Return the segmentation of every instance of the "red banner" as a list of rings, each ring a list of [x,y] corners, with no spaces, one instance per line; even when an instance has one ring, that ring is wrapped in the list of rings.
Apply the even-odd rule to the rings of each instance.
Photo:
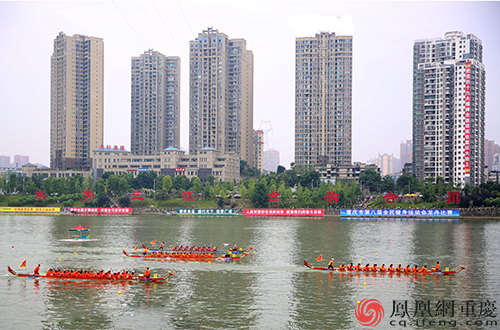
[[[464,166],[465,174],[470,174],[470,110],[471,92],[470,88],[471,82],[471,62],[466,62],[465,71],[465,134],[464,139],[465,137],[464,156]]]
[[[111,214],[132,214],[132,208],[88,208],[84,207],[82,208],[78,208],[70,207],[67,211],[74,213],[90,213]]]
[[[316,215],[320,216],[324,215],[324,209],[244,209],[244,215],[253,215],[286,216],[306,216]]]

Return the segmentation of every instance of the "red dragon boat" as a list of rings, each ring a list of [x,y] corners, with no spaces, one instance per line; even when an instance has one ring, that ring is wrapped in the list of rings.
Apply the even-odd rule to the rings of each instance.
[[[317,270],[328,271],[332,272],[333,271],[345,273],[366,273],[379,274],[377,273],[384,274],[420,274],[424,275],[428,274],[443,275],[449,275],[458,273],[467,267],[463,265],[456,270],[450,271],[431,271],[433,270],[422,272],[415,272],[393,271],[384,271],[376,270],[378,271],[369,270],[371,271],[359,270],[354,270],[350,271],[346,269],[341,270],[337,268],[330,269],[325,267],[315,267],[308,264],[304,259],[304,265],[311,269]]]
[[[170,271],[165,277],[154,277],[146,278],[140,275],[139,276],[135,276],[128,278],[123,278],[91,277],[78,277],[58,276],[54,276],[50,275],[48,276],[40,274],[36,275],[28,273],[26,274],[21,274],[15,271],[8,265],[8,271],[12,274],[19,277],[39,279],[51,279],[74,280],[94,280],[98,281],[121,282],[135,281],[148,282],[156,282],[167,281],[170,276],[171,276],[175,273]]]
[[[229,260],[240,260],[244,257],[250,253],[248,252],[254,248],[251,246],[240,256],[232,253],[221,256],[216,256],[215,253],[197,253],[193,252],[181,253],[170,252],[166,251],[165,253],[157,252],[153,252],[147,255],[139,254],[130,254],[125,251],[125,248],[123,248],[123,254],[129,257],[135,258],[139,258],[157,260],[170,260],[199,261]]]

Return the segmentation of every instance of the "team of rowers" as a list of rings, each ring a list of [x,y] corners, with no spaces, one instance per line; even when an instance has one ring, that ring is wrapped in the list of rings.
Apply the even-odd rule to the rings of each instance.
[[[177,245],[172,248],[173,251],[217,251],[218,247],[216,246],[212,247],[211,245],[209,246],[185,246],[181,245],[177,246]],[[161,246],[160,244],[160,248],[163,248],[162,244]]]
[[[196,253],[192,251],[186,252],[162,252],[160,251],[156,252],[152,252],[148,255],[149,250],[146,248],[143,253],[144,256],[150,258],[215,258],[217,253],[213,252],[196,252]]]
[[[101,279],[122,280],[131,279],[146,278],[150,278],[151,270],[146,266],[144,275],[136,275],[136,271],[122,270],[114,273],[111,269],[105,272],[102,269],[96,272],[92,269],[93,270],[85,270],[81,269],[73,270],[68,268],[64,269],[58,268],[53,270],[51,266],[44,276],[48,277],[61,278],[72,278],[95,279]],[[34,270],[34,275],[39,275],[40,265],[37,265]]]
[[[425,264],[421,269],[416,264],[413,268],[409,264],[404,267],[400,264],[395,267],[392,263],[387,267],[383,263],[379,268],[377,264],[371,265],[367,263],[364,267],[359,263],[355,265],[351,263],[348,265],[340,264],[337,270],[342,271],[353,271],[376,272],[378,271],[383,272],[398,272],[407,273],[430,272]],[[432,272],[440,272],[440,265],[439,260],[436,265],[430,270]],[[333,270],[334,259],[332,258],[329,262],[327,268]]]
[[[143,254],[144,256],[154,258],[215,258],[216,256],[217,246],[213,247],[209,246],[208,247],[204,246],[203,247],[199,246],[198,247],[194,246],[188,247],[190,246],[183,247],[182,245],[178,246],[177,245],[172,248],[172,251],[180,251],[178,252],[163,252],[163,242],[160,245],[160,251],[152,252],[148,255],[149,251],[149,248],[145,247]],[[239,249],[235,243],[232,249],[231,247],[228,251],[236,251]],[[226,255],[224,256],[230,257],[230,255]]]

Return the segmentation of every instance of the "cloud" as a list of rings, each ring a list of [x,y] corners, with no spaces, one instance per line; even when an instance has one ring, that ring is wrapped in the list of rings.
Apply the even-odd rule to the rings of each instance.
[[[340,35],[352,35],[354,31],[354,26],[352,16],[345,14],[340,17],[332,16],[323,16],[318,14],[306,13],[302,13],[297,15],[291,15],[288,20],[294,31],[297,37],[304,37],[313,36],[317,33],[322,32],[334,32]]]

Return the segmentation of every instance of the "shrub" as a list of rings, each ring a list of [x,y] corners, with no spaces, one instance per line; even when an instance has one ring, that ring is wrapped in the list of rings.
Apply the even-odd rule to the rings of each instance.
[[[121,207],[130,207],[131,203],[131,201],[129,197],[125,196],[120,198],[119,198],[118,202]]]

